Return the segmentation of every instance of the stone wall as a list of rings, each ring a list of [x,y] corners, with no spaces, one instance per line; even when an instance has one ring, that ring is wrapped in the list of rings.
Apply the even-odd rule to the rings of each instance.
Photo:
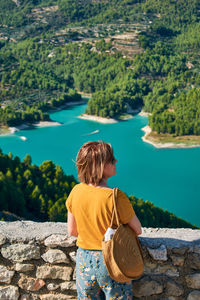
[[[76,295],[75,276],[75,260],[76,252],[75,239],[68,237],[66,224],[60,223],[38,223],[27,221],[18,221],[16,222],[0,222],[0,300],[56,300],[77,299]],[[138,280],[133,282],[134,299],[145,299],[174,300],[179,299],[196,300],[200,300],[200,230],[182,229],[144,229],[140,238],[145,258],[145,274]]]

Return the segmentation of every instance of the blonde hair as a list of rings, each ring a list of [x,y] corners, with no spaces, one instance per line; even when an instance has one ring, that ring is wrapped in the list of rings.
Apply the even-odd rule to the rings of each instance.
[[[92,184],[97,185],[102,181],[103,177],[104,168],[105,164],[110,163],[114,163],[115,159],[113,154],[113,150],[110,144],[102,141],[90,141],[82,145],[79,151],[76,158],[76,163],[78,174],[78,179],[82,182],[89,184]]]

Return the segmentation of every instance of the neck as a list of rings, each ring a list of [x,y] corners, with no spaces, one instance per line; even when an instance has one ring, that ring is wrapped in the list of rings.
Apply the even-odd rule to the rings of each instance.
[[[99,187],[108,187],[107,184],[107,179],[102,179],[102,180],[99,184],[95,185],[90,183],[89,185]]]
[[[104,187],[108,187],[107,184],[107,179],[103,179],[99,184],[98,186]]]

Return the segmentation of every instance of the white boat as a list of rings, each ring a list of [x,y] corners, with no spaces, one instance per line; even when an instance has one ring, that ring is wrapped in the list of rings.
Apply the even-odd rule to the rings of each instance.
[[[27,137],[24,136],[20,136],[20,139],[25,141],[26,139],[27,141]]]

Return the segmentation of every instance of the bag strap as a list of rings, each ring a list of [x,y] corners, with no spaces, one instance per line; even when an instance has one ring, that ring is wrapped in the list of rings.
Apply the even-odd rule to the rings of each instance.
[[[117,211],[116,202],[118,189],[116,188],[114,188],[113,191],[113,209],[111,221],[110,227],[112,228],[114,220],[114,216],[116,216],[117,225],[119,228],[119,219]]]

